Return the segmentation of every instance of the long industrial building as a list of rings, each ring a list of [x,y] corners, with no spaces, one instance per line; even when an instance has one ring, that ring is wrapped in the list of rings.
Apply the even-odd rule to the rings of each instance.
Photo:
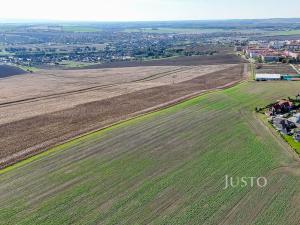
[[[299,81],[300,79],[300,74],[291,75],[287,74],[256,74],[255,80],[257,81],[261,81],[276,80],[295,81]]]
[[[281,80],[281,74],[256,74],[255,80],[257,81],[261,81],[276,80]]]

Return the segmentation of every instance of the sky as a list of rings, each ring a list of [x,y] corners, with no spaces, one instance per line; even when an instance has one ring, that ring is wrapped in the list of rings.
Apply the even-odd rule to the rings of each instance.
[[[176,20],[208,20],[231,19],[283,18],[293,18],[300,17],[299,11],[300,5],[300,0],[289,0],[287,5],[283,0],[0,0],[1,8],[0,19],[52,20],[75,21],[153,21]]]

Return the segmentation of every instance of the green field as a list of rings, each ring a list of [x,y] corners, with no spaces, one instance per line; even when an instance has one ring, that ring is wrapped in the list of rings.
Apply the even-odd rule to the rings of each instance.
[[[3,50],[3,51],[0,52],[0,56],[5,56],[14,55],[10,53]]]
[[[5,50],[5,46],[0,44],[0,48],[1,52],[0,50],[0,56],[4,56],[15,55],[6,51]]]
[[[36,67],[30,66],[15,65],[13,65],[23,70],[30,72],[38,72],[40,69]]]
[[[137,32],[154,33],[169,34],[167,33],[186,34],[203,34],[220,33],[236,32],[240,32],[244,34],[259,33],[263,33],[263,30],[255,29],[231,29],[203,28],[134,28],[132,29],[125,29],[124,32]]]
[[[286,31],[279,31],[267,33],[269,35],[288,35],[286,36],[291,35],[300,35],[300,30],[288,30]]]
[[[80,68],[96,64],[94,63],[80,62],[68,60],[65,60],[63,61],[59,64],[67,68]]]
[[[299,187],[300,183],[299,162],[298,157],[282,139],[259,119],[254,111],[255,106],[264,106],[282,97],[293,96],[299,92],[300,85],[296,82],[254,82],[250,81],[229,89],[207,94],[167,109],[138,118],[76,140],[2,171],[0,178],[0,224],[150,224],[218,224],[239,225],[244,224],[259,225],[280,225],[299,224],[300,212],[299,200],[300,196]],[[223,190],[225,175],[234,176],[265,176],[268,180],[268,186],[264,188],[239,187]]]

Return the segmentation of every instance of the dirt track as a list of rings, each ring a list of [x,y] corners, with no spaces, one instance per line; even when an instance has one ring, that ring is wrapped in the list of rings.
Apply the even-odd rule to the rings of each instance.
[[[150,88],[98,101],[82,104],[72,108],[29,118],[5,124],[0,125],[0,133],[1,137],[0,142],[1,149],[0,154],[1,161],[0,163],[1,167],[11,164],[52,146],[58,143],[63,142],[71,138],[82,134],[130,117],[140,112],[145,112],[145,110],[179,98],[206,90],[224,86],[241,80],[245,74],[245,68],[243,64],[227,69],[200,76],[196,78],[178,83]]]

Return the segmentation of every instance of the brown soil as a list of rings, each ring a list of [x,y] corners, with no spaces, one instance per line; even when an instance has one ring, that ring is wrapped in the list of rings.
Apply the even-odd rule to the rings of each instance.
[[[256,69],[256,73],[276,74],[297,74],[297,72],[293,69],[291,65],[287,64],[283,64],[281,63],[279,64],[262,64],[262,67],[260,69]]]
[[[149,109],[152,110],[156,105],[158,109],[164,103],[174,104],[174,99],[182,100],[184,95],[189,97],[210,89],[219,88],[241,81],[246,74],[245,65],[243,64],[237,66],[208,74],[183,82],[150,88],[110,98],[78,105],[72,108],[20,120],[0,125],[0,147],[0,159],[1,157],[0,167],[4,167],[49,148],[55,145],[87,132],[95,130],[121,120],[127,119],[137,114],[145,112]]]
[[[128,68],[106,69],[93,70],[71,71],[43,71],[38,74],[32,74],[24,76],[17,76],[1,80],[0,85],[0,124],[11,122],[40,115],[59,111],[70,108],[89,102],[97,101],[153,87],[178,83],[188,80],[210,73],[229,68],[236,65],[228,64],[217,65],[180,67],[142,67]]]
[[[5,65],[0,65],[0,78],[3,78],[15,75],[25,74],[27,72],[23,70],[13,66]]]
[[[190,66],[207,65],[230,64],[236,64],[246,62],[241,58],[233,54],[218,54],[220,55],[204,56],[198,56],[180,57],[163,59],[159,60],[139,61],[116,62],[100,64],[98,65],[93,65],[85,67],[84,66],[85,69],[90,68],[88,69],[111,68],[129,67],[150,66]]]

